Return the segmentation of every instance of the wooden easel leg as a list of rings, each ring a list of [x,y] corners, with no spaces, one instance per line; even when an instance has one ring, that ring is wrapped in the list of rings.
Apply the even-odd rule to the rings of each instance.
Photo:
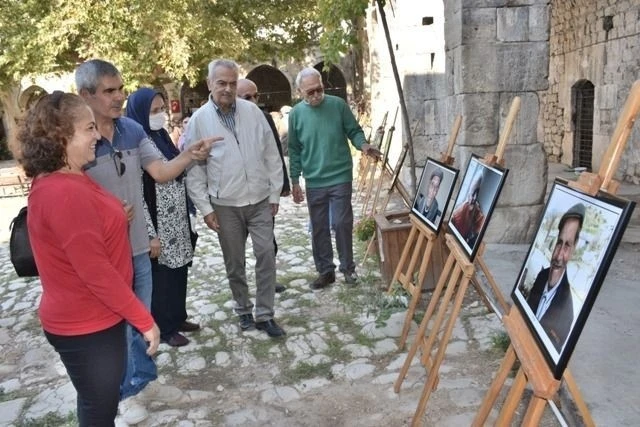
[[[510,345],[506,352],[502,362],[489,390],[487,392],[473,422],[472,427],[480,427],[484,426],[491,410],[516,360],[516,353],[512,346]]]
[[[524,427],[537,427],[543,414],[544,410],[547,400],[543,398],[534,395],[531,399],[524,417],[522,425]]]
[[[421,298],[421,286],[414,286],[411,295],[411,300],[408,309],[407,314],[405,318],[401,335],[400,339],[398,343],[399,349],[403,349],[405,347],[407,338],[409,333],[417,305]]]
[[[476,275],[474,275],[471,280],[472,283],[484,305],[491,311],[495,310],[494,309],[488,297],[481,286],[478,279]]]
[[[398,377],[394,384],[394,391],[398,393],[418,348],[421,344],[429,322],[431,317],[434,312],[448,276],[452,268],[455,258],[452,253],[450,254],[444,268],[430,301],[426,312],[419,326],[415,339],[410,348],[402,368]]]
[[[410,252],[412,246],[418,232],[418,227],[412,226],[406,243],[404,247],[399,261],[390,284],[387,292],[391,294],[393,284],[397,282],[402,274]]]
[[[422,285],[426,276],[426,272],[430,262],[432,249],[434,245],[434,239],[423,239],[422,242],[426,241],[426,246],[418,274],[417,282],[414,282],[412,288],[412,298],[405,319],[401,336],[399,342],[399,347],[400,349],[404,348],[411,326],[417,305],[422,296]],[[420,253],[422,245],[416,245],[415,256]],[[412,265],[409,271],[413,271],[415,268],[412,258]]]
[[[432,349],[439,334],[439,332],[447,313],[451,299],[455,291],[462,272],[460,265],[456,264],[452,273],[440,305],[430,333],[423,347],[423,354],[431,354]],[[440,341],[440,347],[446,347],[446,343]]]
[[[360,162],[359,179],[358,184],[355,196],[357,201],[360,194],[364,187],[364,184],[368,175],[371,159],[369,156],[365,156],[365,160]]]
[[[582,418],[584,425],[588,427],[595,427],[595,423],[586,404],[571,372],[568,368],[564,372],[563,377],[568,390],[571,396],[573,396],[574,401]]]
[[[496,422],[496,426],[506,426],[510,424],[520,401],[527,382],[524,370],[520,368],[502,408],[500,412],[498,420]]]
[[[493,293],[499,304],[502,311],[501,315],[507,313],[509,310],[509,306],[504,298],[501,291],[496,282],[482,256],[482,253],[479,257],[478,255],[475,260],[479,264],[482,271],[489,283]]]
[[[369,202],[370,197],[372,192],[375,181],[375,175],[376,175],[378,160],[371,161],[372,162],[369,180],[367,186],[365,195],[365,199],[363,203],[362,216],[367,216],[367,210]]]
[[[460,311],[461,307],[470,279],[468,276],[464,276],[458,288],[455,300],[443,334],[440,340],[438,350],[435,359],[430,367],[428,375],[428,379],[423,389],[422,395],[412,421],[412,426],[417,426],[425,412],[427,403],[431,393],[434,390],[439,378],[439,368],[444,358],[447,346]],[[434,342],[431,338],[438,335],[439,326],[434,325],[429,341]],[[423,353],[423,358],[431,355],[431,347],[428,342]],[[445,300],[441,305],[440,311],[445,313],[448,306],[448,300],[445,295]],[[455,282],[449,284],[450,288],[455,288]],[[461,271],[458,265],[455,270]]]

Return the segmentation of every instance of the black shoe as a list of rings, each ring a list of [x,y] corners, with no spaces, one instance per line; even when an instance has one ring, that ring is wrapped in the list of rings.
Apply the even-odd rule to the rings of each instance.
[[[199,324],[187,321],[185,321],[179,326],[178,331],[183,332],[192,332],[200,330],[200,326]]]
[[[355,271],[351,273],[344,273],[345,282],[348,286],[353,287],[357,286],[359,282],[359,278],[356,272]]]
[[[247,313],[249,314],[243,314],[239,316],[239,324],[242,331],[247,330],[252,328],[255,326],[255,322],[252,313]]]
[[[287,288],[283,285],[278,283],[276,283],[275,290],[276,293],[281,293],[285,291],[286,289]]]
[[[175,332],[166,339],[161,339],[161,341],[167,344],[172,347],[179,347],[187,345],[189,341],[186,337],[177,332]]]
[[[326,287],[330,284],[335,282],[335,273],[333,270],[332,272],[326,273],[319,276],[310,284],[310,288],[314,290],[321,289]]]
[[[268,320],[260,322],[256,322],[255,325],[256,329],[265,331],[269,336],[274,338],[279,337],[286,335],[285,331],[280,327],[277,324],[273,319]]]

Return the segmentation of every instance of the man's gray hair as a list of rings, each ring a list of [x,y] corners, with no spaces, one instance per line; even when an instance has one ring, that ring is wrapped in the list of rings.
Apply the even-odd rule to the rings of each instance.
[[[95,94],[98,85],[101,78],[105,76],[115,77],[116,76],[120,76],[120,72],[112,63],[98,59],[92,59],[81,64],[76,68],[75,75],[75,79],[76,89],[79,94],[84,88],[91,94]]]
[[[208,74],[207,79],[211,79],[215,76],[215,72],[218,67],[223,67],[232,70],[239,74],[239,67],[237,63],[231,60],[225,59],[217,59],[210,62],[208,66]]]
[[[297,76],[295,82],[297,87],[299,88],[302,80],[303,79],[307,77],[313,76],[317,76],[318,78],[322,79],[321,73],[316,69],[311,67],[307,67],[300,71]]]

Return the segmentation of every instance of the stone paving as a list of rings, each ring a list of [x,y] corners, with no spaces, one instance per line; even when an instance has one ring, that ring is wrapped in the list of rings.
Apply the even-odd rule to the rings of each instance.
[[[160,372],[159,382],[180,387],[183,397],[172,405],[153,401],[149,407],[151,418],[138,425],[217,426],[351,426],[408,425],[414,412],[427,374],[416,357],[398,395],[392,387],[408,354],[396,346],[405,316],[406,298],[400,291],[390,298],[380,291],[382,281],[375,257],[358,268],[362,283],[355,289],[345,287],[341,273],[333,287],[320,291],[311,291],[307,285],[315,276],[307,225],[307,207],[295,205],[288,199],[283,198],[276,224],[278,243],[278,280],[288,287],[284,293],[276,295],[276,319],[287,332],[286,338],[275,341],[259,331],[241,332],[232,309],[231,295],[226,281],[222,257],[215,234],[199,225],[200,237],[189,281],[188,313],[204,327],[201,331],[188,335],[191,341],[187,346],[174,349],[162,343],[155,358]],[[8,259],[7,240],[0,247],[0,352],[0,425],[19,426],[75,425],[75,392],[57,355],[46,341],[39,325],[36,310],[41,292],[38,279],[17,278]],[[474,292],[470,291],[458,320],[441,369],[438,389],[430,399],[425,422],[429,425],[469,425],[502,357],[494,344],[502,327],[497,317],[480,304]],[[248,278],[252,284],[254,262],[249,244],[247,252]],[[364,243],[354,241],[357,260],[362,258]]]

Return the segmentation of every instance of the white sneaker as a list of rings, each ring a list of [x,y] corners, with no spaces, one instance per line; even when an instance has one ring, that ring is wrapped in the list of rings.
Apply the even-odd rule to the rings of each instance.
[[[139,423],[143,421],[148,418],[149,414],[145,407],[136,400],[136,396],[132,396],[121,401],[119,405],[120,413],[124,422],[130,425],[134,425]]]
[[[150,383],[136,396],[142,401],[148,402],[153,401],[168,403],[172,403],[176,402],[182,398],[183,392],[178,388],[174,386],[160,384],[159,382],[155,381]]]

